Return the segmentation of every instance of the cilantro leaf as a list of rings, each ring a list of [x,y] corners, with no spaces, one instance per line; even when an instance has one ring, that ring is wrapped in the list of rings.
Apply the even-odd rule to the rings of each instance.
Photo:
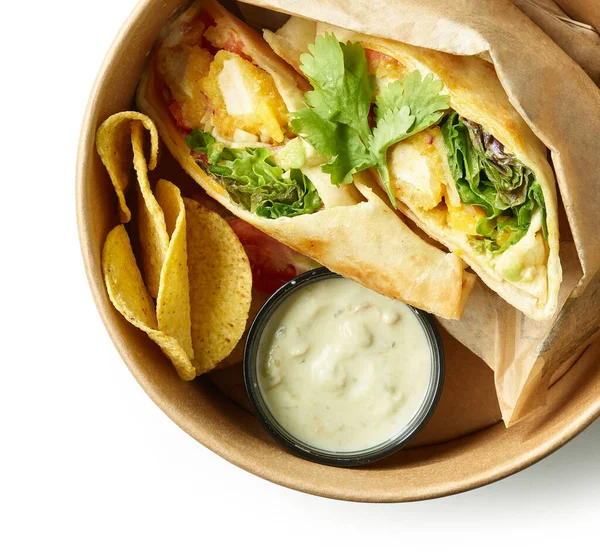
[[[309,46],[310,53],[306,53],[301,56],[301,70],[308,79],[313,88],[306,96],[307,104],[322,117],[332,122],[346,124],[357,132],[363,142],[367,142],[370,135],[368,117],[375,86],[374,76],[369,75],[366,56],[361,44],[340,43],[332,33],[316,36],[314,45]]]
[[[331,162],[323,165],[323,171],[331,175],[331,181],[335,184],[352,182],[352,176],[355,172],[373,165],[373,159],[370,152],[361,140],[356,130],[347,125],[329,121],[321,116],[316,111],[309,109],[305,109],[296,113],[297,117],[292,120],[292,127],[295,132],[304,136],[307,141],[323,156],[332,158]]]
[[[443,87],[441,81],[434,79],[431,73],[421,80],[421,74],[417,69],[402,80],[395,80],[382,89],[376,100],[375,116],[376,126],[373,131],[372,141],[370,146],[377,160],[377,168],[391,203],[396,208],[395,196],[392,190],[387,165],[387,151],[389,147],[437,123],[449,107],[449,96],[440,94]]]
[[[364,142],[368,141],[370,130],[368,119],[373,95],[375,91],[375,77],[369,74],[365,51],[359,43],[351,43],[341,44],[344,55],[345,78],[343,82],[343,93],[339,101],[342,108],[337,120],[352,127],[359,135]]]
[[[354,173],[373,166],[374,162],[372,155],[362,142],[357,132],[349,126],[343,124],[339,124],[336,131],[336,137],[337,143],[340,147],[337,152],[338,153],[332,161],[322,166],[323,171],[331,175],[331,181],[336,184],[343,183],[352,183]]]
[[[338,112],[337,91],[341,89],[344,77],[344,58],[341,45],[333,35],[327,34],[316,37],[314,45],[309,45],[309,53],[305,53],[300,56],[301,65],[300,69],[308,79],[313,89],[305,95],[308,104],[314,109],[318,109],[319,114],[328,119],[334,121]]]
[[[332,159],[322,169],[331,175],[332,184],[350,183],[355,172],[371,167],[376,167],[392,204],[396,208],[396,201],[391,186],[386,158],[388,147],[417,133],[438,122],[448,108],[449,96],[440,94],[444,85],[430,74],[422,79],[418,70],[403,79],[392,82],[381,90],[375,101],[375,125],[372,131],[369,118],[375,87],[375,77],[369,74],[366,54],[360,43],[340,43],[333,34],[317,35],[314,44],[309,46],[309,53],[302,54],[300,68],[314,89],[305,95],[308,107],[293,114],[291,121],[292,129],[307,141],[323,156]]]
[[[411,114],[415,116],[415,120],[410,132],[414,133],[424,130],[437,122],[448,108],[449,96],[440,94],[444,85],[431,74],[427,74],[422,80],[420,71],[416,70],[403,79],[394,81],[382,89],[376,100],[375,114],[377,123],[391,111],[407,106]]]
[[[405,105],[401,109],[393,108],[389,110],[381,117],[377,126],[373,131],[371,143],[371,149],[375,153],[377,170],[390,200],[395,209],[396,207],[396,201],[394,193],[391,186],[391,182],[389,172],[387,165],[387,149],[393,144],[399,141],[398,137],[408,137],[407,132],[414,123],[415,117],[410,113],[410,109]]]
[[[318,151],[321,156],[328,157],[333,157],[337,155],[336,147],[337,145],[337,130],[339,126],[336,122],[332,122],[318,112],[310,108],[306,108],[294,113],[291,123],[292,130],[297,134],[300,135]]]
[[[315,44],[309,46],[310,53],[306,53],[301,56],[301,68],[314,89],[305,95],[309,107],[292,114],[291,126],[293,130],[304,137],[321,155],[332,158],[331,162],[324,165],[323,170],[331,175],[332,184],[350,183],[355,172],[373,165],[374,161],[368,147],[371,134],[368,117],[375,85],[373,76],[369,75],[365,52],[359,44],[340,43],[332,33],[316,36]]]
[[[371,142],[371,149],[376,153],[384,152],[390,146],[399,141],[398,137],[405,138],[415,121],[415,117],[410,111],[409,106],[404,106],[400,108],[393,108],[386,112],[380,119],[377,126],[373,130],[373,136]]]

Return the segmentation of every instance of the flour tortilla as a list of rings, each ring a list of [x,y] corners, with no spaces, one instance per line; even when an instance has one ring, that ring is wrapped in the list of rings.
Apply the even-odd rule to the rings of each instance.
[[[360,42],[364,48],[380,52],[399,61],[407,72],[398,75],[398,79],[417,69],[424,75],[432,73],[444,83],[444,92],[450,96],[450,106],[462,116],[478,123],[504,145],[507,152],[512,153],[533,171],[543,191],[547,211],[548,247],[547,273],[548,295],[542,304],[535,298],[499,276],[483,257],[471,247],[455,244],[433,218],[428,219],[400,202],[399,209],[421,227],[427,234],[453,251],[460,251],[462,259],[482,278],[483,282],[508,302],[531,318],[541,320],[552,317],[557,309],[559,288],[562,280],[562,273],[559,255],[559,236],[556,189],[554,175],[546,157],[546,148],[515,110],[496,75],[493,65],[476,56],[459,56],[357,33],[331,25],[312,21],[293,16],[277,33],[265,32],[265,37],[274,50],[296,69],[300,66],[299,56],[308,49],[316,34],[333,33],[340,41]]]
[[[167,147],[186,172],[213,198],[234,214],[281,242],[337,272],[389,297],[401,300],[442,317],[456,319],[460,317],[474,283],[473,275],[464,271],[463,263],[456,255],[442,251],[422,239],[411,230],[379,194],[368,172],[357,176],[354,185],[364,200],[351,205],[326,207],[316,213],[272,220],[259,217],[234,204],[223,186],[204,172],[194,159],[166,104],[155,69],[154,56],[151,56],[138,88],[137,99],[138,107],[154,120]],[[277,78],[302,90],[306,88],[306,82],[288,65],[276,56],[258,34],[236,19],[214,1],[193,3],[191,10],[207,10],[215,21],[224,20],[244,44],[244,52],[258,66]]]

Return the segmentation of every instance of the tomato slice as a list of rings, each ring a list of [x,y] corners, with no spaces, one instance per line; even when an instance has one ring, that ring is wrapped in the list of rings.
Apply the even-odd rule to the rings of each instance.
[[[398,79],[399,71],[403,70],[403,65],[397,60],[383,53],[369,49],[365,49],[369,73],[376,75],[378,77],[386,77],[394,79]]]
[[[253,286],[259,291],[269,294],[273,293],[287,282],[301,273],[319,266],[315,261],[295,251],[242,220],[235,218],[228,222],[240,240],[249,258],[253,279]]]
[[[174,100],[169,104],[168,108],[171,114],[175,120],[177,125],[181,130],[187,134],[193,130],[184,122],[182,110],[180,104]]]
[[[370,70],[375,68],[378,64],[382,62],[386,62],[397,63],[395,59],[381,52],[369,49],[365,49],[365,54],[367,61]]]
[[[246,60],[252,62],[252,60],[250,56],[244,52],[244,44],[237,34],[232,31],[230,31],[228,38],[226,42],[223,47],[224,50],[234,53]]]

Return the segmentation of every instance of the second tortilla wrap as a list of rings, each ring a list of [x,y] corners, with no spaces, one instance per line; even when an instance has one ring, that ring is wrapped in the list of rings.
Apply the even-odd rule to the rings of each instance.
[[[535,320],[547,319],[555,314],[562,275],[559,253],[559,239],[556,192],[553,172],[546,159],[546,149],[512,106],[491,64],[477,57],[458,56],[357,33],[330,25],[293,17],[276,33],[265,31],[265,38],[276,52],[299,72],[301,57],[319,34],[333,33],[340,42],[359,42],[365,50],[369,65],[376,77],[379,89],[418,70],[422,75],[432,74],[442,82],[458,125],[467,126],[479,132],[486,141],[499,143],[502,156],[510,156],[519,164],[531,170],[542,191],[545,210],[533,215],[527,232],[513,244],[502,249],[495,245],[495,253],[483,247],[477,225],[487,214],[477,207],[464,205],[458,193],[448,161],[447,148],[439,126],[434,126],[392,147],[388,153],[388,165],[399,209],[432,237],[460,256],[482,279],[486,284],[519,310]]]

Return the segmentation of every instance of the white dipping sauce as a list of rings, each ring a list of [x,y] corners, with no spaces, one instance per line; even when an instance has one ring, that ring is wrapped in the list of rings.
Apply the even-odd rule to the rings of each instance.
[[[267,406],[278,423],[294,437],[316,448],[332,451],[347,452],[369,448],[385,442],[405,427],[420,408],[428,388],[431,372],[431,352],[427,336],[416,315],[404,304],[376,293],[348,279],[331,277],[301,288],[291,295],[277,308],[264,331],[258,353],[258,383]]]

